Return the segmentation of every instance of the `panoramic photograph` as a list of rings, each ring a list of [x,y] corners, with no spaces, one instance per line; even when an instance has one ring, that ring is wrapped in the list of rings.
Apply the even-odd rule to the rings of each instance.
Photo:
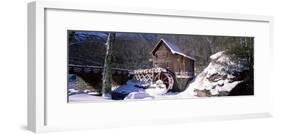
[[[117,32],[95,31],[86,31],[68,30],[68,53],[67,98],[68,103],[91,102],[122,101],[131,100],[150,100],[173,99],[180,99],[236,96],[254,95],[254,37],[228,36],[204,35],[171,34],[161,33],[139,33]]]

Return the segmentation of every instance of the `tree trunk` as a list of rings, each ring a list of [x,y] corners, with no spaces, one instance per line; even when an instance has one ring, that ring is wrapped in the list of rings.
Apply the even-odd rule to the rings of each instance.
[[[105,97],[110,97],[112,85],[112,61],[111,63],[112,55],[112,45],[115,39],[115,33],[109,33],[108,36],[106,44],[106,52],[104,66],[103,71],[102,88],[102,96]]]

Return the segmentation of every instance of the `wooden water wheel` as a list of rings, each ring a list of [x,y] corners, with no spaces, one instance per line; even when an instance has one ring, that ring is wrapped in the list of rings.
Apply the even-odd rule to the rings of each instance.
[[[163,82],[166,86],[166,87],[168,90],[173,89],[174,84],[175,82],[174,75],[168,72],[159,72],[161,73],[157,73],[155,76],[154,75],[153,82],[156,82],[158,80],[164,81]]]

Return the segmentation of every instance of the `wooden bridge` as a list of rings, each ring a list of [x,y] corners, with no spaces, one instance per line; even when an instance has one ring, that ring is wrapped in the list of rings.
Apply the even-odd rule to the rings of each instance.
[[[81,89],[82,90],[86,89],[90,90],[94,92],[99,92],[100,94],[102,87],[102,80],[103,66],[95,66],[81,65],[69,64],[68,67],[68,73],[71,74],[75,74],[76,78],[76,81],[75,88],[79,90]],[[126,69],[116,68],[112,68],[112,82],[113,86],[117,85],[121,85],[126,84],[126,83],[132,75],[130,70]]]
[[[127,81],[132,78],[136,80],[147,82],[154,82],[158,80],[162,80],[165,85],[166,85],[167,89],[179,89],[179,88],[183,89],[188,81],[193,77],[179,77],[185,79],[178,79],[177,76],[179,75],[178,73],[174,74],[174,73],[164,68],[159,67],[157,68],[143,69],[131,70],[119,68],[112,68],[112,79],[113,85],[121,85],[126,84]],[[79,65],[69,64],[68,66],[68,70],[69,74],[74,74],[78,76],[83,79],[86,83],[90,84],[94,89],[101,89],[103,66],[97,66]],[[185,74],[184,76],[190,76],[186,74]]]

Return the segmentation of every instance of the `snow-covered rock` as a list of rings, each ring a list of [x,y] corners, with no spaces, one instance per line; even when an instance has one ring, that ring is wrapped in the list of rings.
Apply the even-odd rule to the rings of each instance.
[[[152,99],[157,96],[163,95],[164,94],[168,91],[165,84],[164,85],[163,81],[159,80],[154,83],[149,83],[136,80],[131,80],[127,81],[126,85],[123,85],[119,87],[112,91],[111,95],[112,99],[116,100],[129,99]]]
[[[111,90],[113,91],[117,89],[117,88],[121,86],[119,85],[115,85],[117,86],[112,86]]]
[[[168,89],[167,91],[166,85],[162,82],[164,81],[159,80],[158,79],[155,83],[150,85],[150,87],[145,90],[149,95],[154,96],[162,95],[166,93],[167,93]]]
[[[72,95],[80,93],[80,91],[73,88],[69,88],[71,89],[68,89],[68,95]]]
[[[230,57],[223,51],[210,56],[211,61],[207,67],[199,74],[196,77],[189,85],[185,91],[179,94],[181,96],[191,96],[189,95],[202,97],[207,96],[224,96],[229,94],[229,93],[235,86],[244,81],[243,71],[244,72],[249,70],[249,69],[246,65],[246,64],[245,60],[241,59],[237,59],[235,60]]]
[[[67,90],[71,93],[78,93],[79,91],[80,90],[72,89],[72,88]]]
[[[145,89],[149,87],[151,83],[150,82],[146,82],[137,80],[129,80],[128,82],[127,80],[127,85],[135,85],[133,86],[141,88]]]
[[[91,91],[92,90],[86,89],[82,91],[85,93],[90,93]]]
[[[123,85],[117,88],[113,91],[112,90],[111,96],[113,100],[122,100],[129,94],[133,92],[137,92],[144,91],[144,89],[136,86],[136,85],[140,83],[139,81],[135,80],[129,80],[126,85]]]

